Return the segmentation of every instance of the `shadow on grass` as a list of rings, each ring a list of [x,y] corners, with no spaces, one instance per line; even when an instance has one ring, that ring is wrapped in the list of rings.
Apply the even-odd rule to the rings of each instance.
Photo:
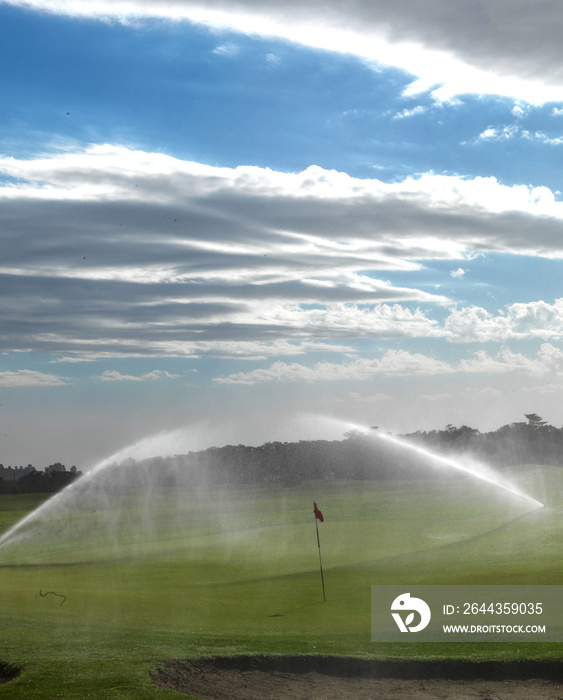
[[[20,669],[6,662],[0,661],[0,684],[4,684],[16,678],[20,675],[21,671]]]

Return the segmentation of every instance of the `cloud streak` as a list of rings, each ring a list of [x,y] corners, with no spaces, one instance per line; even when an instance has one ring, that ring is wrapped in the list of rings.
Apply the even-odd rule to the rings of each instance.
[[[16,388],[17,387],[50,387],[67,385],[69,382],[68,378],[51,374],[28,370],[20,370],[16,371],[8,371],[0,372],[0,387]]]
[[[406,94],[414,94],[433,89],[436,99],[445,100],[465,93],[502,95],[533,103],[563,100],[563,57],[560,39],[562,23],[558,0],[543,0],[541,7],[524,0],[499,0],[495,3],[460,0],[454,4],[446,0],[431,0],[423,3],[413,0],[389,3],[384,0],[354,0],[344,6],[334,0],[313,0],[305,4],[278,0],[266,3],[249,0],[208,0],[204,4],[199,0],[135,0],[89,0],[88,4],[80,0],[4,0],[7,4],[63,15],[115,20],[128,23],[151,17],[194,22],[219,30],[228,30],[256,36],[275,37],[314,48],[355,55],[372,65],[397,67],[416,77]]]
[[[388,350],[381,358],[369,359],[363,358],[340,364],[323,362],[308,366],[296,363],[275,362],[268,368],[236,373],[213,379],[218,384],[236,384],[249,385],[285,382],[299,382],[368,381],[378,377],[390,378],[404,376],[414,377],[462,374],[495,374],[520,373],[534,376],[555,375],[563,369],[563,351],[547,343],[542,345],[535,357],[530,357],[504,349],[493,356],[484,351],[478,351],[472,359],[465,359],[456,364],[443,361],[427,355],[399,350]]]
[[[559,338],[562,314],[560,304],[515,305],[498,317],[478,308],[451,310],[443,323],[432,312],[453,305],[449,297],[415,286],[395,286],[386,279],[387,274],[415,272],[431,260],[468,261],[488,251],[552,258],[563,257],[563,206],[547,187],[503,186],[493,178],[427,175],[392,183],[359,179],[313,166],[300,173],[283,173],[256,167],[218,168],[118,146],[107,145],[24,160],[0,158],[0,172],[6,179],[0,188],[0,233],[4,255],[0,263],[1,319],[0,341],[4,351],[30,349],[86,358],[115,356],[262,357],[331,351],[350,352],[349,340],[363,338],[445,337],[456,342],[519,337]],[[451,275],[461,278],[461,266]]]
[[[541,131],[536,131],[532,132],[526,129],[522,129],[516,124],[512,124],[499,127],[488,126],[475,140],[475,143],[492,142],[504,142],[516,139],[538,143],[544,145],[557,147],[563,145],[563,136],[550,137],[545,133]]]
[[[154,370],[141,376],[129,375],[125,375],[116,370],[106,370],[99,376],[94,378],[100,379],[102,381],[132,381],[136,382],[155,381],[163,379],[173,379],[178,378],[182,375],[172,374],[163,370]]]

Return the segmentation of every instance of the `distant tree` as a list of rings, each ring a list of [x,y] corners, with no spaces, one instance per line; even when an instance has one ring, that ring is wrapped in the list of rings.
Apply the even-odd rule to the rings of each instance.
[[[364,433],[356,429],[351,429],[353,430],[347,431],[344,434],[344,438],[347,440],[356,440],[360,438],[364,437]]]
[[[528,421],[528,425],[534,428],[539,428],[547,425],[547,421],[544,421],[539,415],[535,413],[529,414],[524,414]]]

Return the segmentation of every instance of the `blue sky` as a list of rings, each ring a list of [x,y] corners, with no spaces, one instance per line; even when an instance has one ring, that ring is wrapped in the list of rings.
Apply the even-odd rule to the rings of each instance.
[[[543,3],[541,14],[523,0],[451,3],[441,0],[426,3],[355,0],[344,15],[338,2],[299,4],[268,2],[121,0],[14,0],[0,3],[0,235],[2,240],[0,330],[0,463],[43,465],[58,460],[86,467],[156,432],[187,436],[171,442],[178,451],[214,444],[342,435],[349,422],[378,424],[394,431],[439,428],[450,422],[490,430],[534,412],[561,426],[563,200],[561,176],[563,145],[563,75],[559,37],[563,15],[556,1]]]

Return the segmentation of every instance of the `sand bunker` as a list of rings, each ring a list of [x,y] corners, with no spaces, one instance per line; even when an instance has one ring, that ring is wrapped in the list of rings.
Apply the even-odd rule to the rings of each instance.
[[[166,661],[151,676],[157,685],[206,700],[308,700],[315,698],[326,700],[540,700],[563,700],[563,663],[549,660],[543,661],[530,660],[499,662],[478,662],[447,660],[435,661],[371,660],[340,657],[314,656],[239,656]]]

